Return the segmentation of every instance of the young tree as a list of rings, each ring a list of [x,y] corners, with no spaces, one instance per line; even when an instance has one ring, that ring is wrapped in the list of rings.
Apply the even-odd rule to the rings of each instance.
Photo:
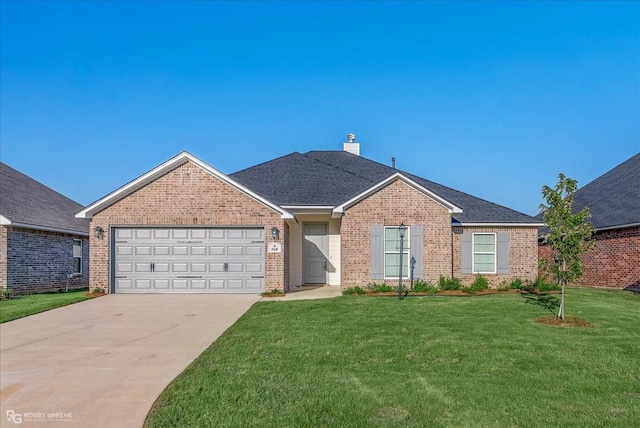
[[[574,281],[582,276],[584,267],[580,255],[592,249],[595,243],[592,239],[594,231],[592,224],[586,221],[590,216],[589,208],[585,207],[580,212],[574,213],[572,205],[577,187],[577,181],[567,177],[560,173],[558,182],[554,188],[545,185],[542,189],[542,194],[547,203],[539,206],[544,215],[543,220],[548,229],[542,236],[544,244],[548,245],[551,250],[551,258],[541,260],[543,267],[549,272],[555,275],[561,288],[561,301],[558,316],[561,320],[565,318],[565,287],[567,283]]]

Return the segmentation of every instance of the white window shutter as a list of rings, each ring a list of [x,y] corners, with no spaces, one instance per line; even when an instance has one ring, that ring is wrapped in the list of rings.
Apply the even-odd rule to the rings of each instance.
[[[411,245],[409,257],[415,257],[414,278],[417,279],[422,279],[424,274],[423,273],[423,225],[410,225],[410,245]]]
[[[371,231],[371,279],[384,279],[384,226],[372,226]]]
[[[461,236],[461,274],[473,274],[472,263],[472,255],[473,251],[472,244],[473,246],[472,240],[473,234],[468,232],[464,232]]]
[[[510,254],[510,247],[509,236],[508,232],[497,232],[497,274],[508,274],[510,270],[510,262],[509,258]]]

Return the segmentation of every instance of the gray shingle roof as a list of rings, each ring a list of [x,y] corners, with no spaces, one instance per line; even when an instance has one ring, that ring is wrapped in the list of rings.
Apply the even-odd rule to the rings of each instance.
[[[81,205],[25,175],[3,163],[0,163],[0,214],[8,219],[13,223],[18,223],[88,233],[89,229],[89,220],[75,219],[75,212],[81,209]]]
[[[419,177],[344,151],[313,151],[303,154],[296,152],[229,175],[235,180],[268,199],[282,206],[337,206],[370,188],[398,171],[427,189],[463,209],[463,214],[454,214],[454,220],[465,223],[539,223],[540,221],[530,216],[467,194]]]
[[[608,228],[634,224],[640,224],[640,152],[619,165],[579,189],[575,195],[573,207],[578,211],[587,206],[592,214],[590,220],[595,229]]]

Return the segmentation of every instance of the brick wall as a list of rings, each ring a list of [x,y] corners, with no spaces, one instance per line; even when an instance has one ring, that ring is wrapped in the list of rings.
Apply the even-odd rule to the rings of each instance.
[[[89,238],[70,234],[11,227],[5,228],[6,240],[6,285],[16,294],[23,294],[40,292],[55,291],[66,288],[68,276],[72,268],[73,243],[75,239],[82,239],[83,245],[82,274],[73,276],[69,281],[69,289],[87,288],[89,275]]]
[[[583,277],[576,282],[581,285],[598,286],[604,286],[622,288],[630,286],[640,287],[640,226],[630,228],[597,232],[596,237],[596,247],[582,257],[585,267]],[[550,257],[551,251],[549,247],[540,245],[539,250],[540,258]]]
[[[95,215],[91,222],[91,230],[100,225],[107,232],[110,226],[115,225],[236,226],[264,226],[269,243],[274,242],[270,236],[272,227],[276,227],[281,231],[279,241],[282,245],[287,236],[286,224],[279,213],[218,179],[189,161],[162,176]],[[110,233],[106,232],[101,240],[91,236],[91,261],[90,288],[100,287],[109,293],[109,247]],[[287,286],[285,263],[286,245],[283,245],[283,253],[266,253],[265,259],[266,290],[283,289]]]
[[[451,215],[445,207],[402,181],[396,180],[369,197],[347,209],[342,219],[341,232],[342,241],[341,250],[341,282],[343,287],[358,285],[363,286],[373,281],[370,274],[371,252],[371,227],[376,225],[381,226],[396,226],[402,223],[406,225],[418,224],[423,226],[424,270],[424,278],[433,282],[437,281],[440,275],[450,276],[451,266]]]
[[[464,227],[463,232],[467,233],[488,232],[492,233],[505,232],[509,234],[509,274],[482,274],[489,282],[491,286],[497,286],[504,282],[510,282],[517,278],[532,281],[536,279],[538,272],[538,250],[537,239],[538,227]],[[460,279],[463,284],[470,284],[475,279],[476,275],[470,274],[461,274],[460,257],[461,259],[461,234],[454,234],[454,276]]]

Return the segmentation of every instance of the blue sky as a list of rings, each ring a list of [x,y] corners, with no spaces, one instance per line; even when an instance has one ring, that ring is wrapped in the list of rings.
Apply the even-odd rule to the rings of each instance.
[[[0,5],[0,158],[4,162],[82,204],[87,205],[185,149],[226,174],[296,151],[340,150],[348,132],[356,133],[363,156],[387,164],[394,155],[400,169],[532,215],[539,210],[542,184],[554,185],[560,171],[583,185],[640,151],[640,2],[547,2],[234,2],[78,2],[32,2],[3,0]]]

